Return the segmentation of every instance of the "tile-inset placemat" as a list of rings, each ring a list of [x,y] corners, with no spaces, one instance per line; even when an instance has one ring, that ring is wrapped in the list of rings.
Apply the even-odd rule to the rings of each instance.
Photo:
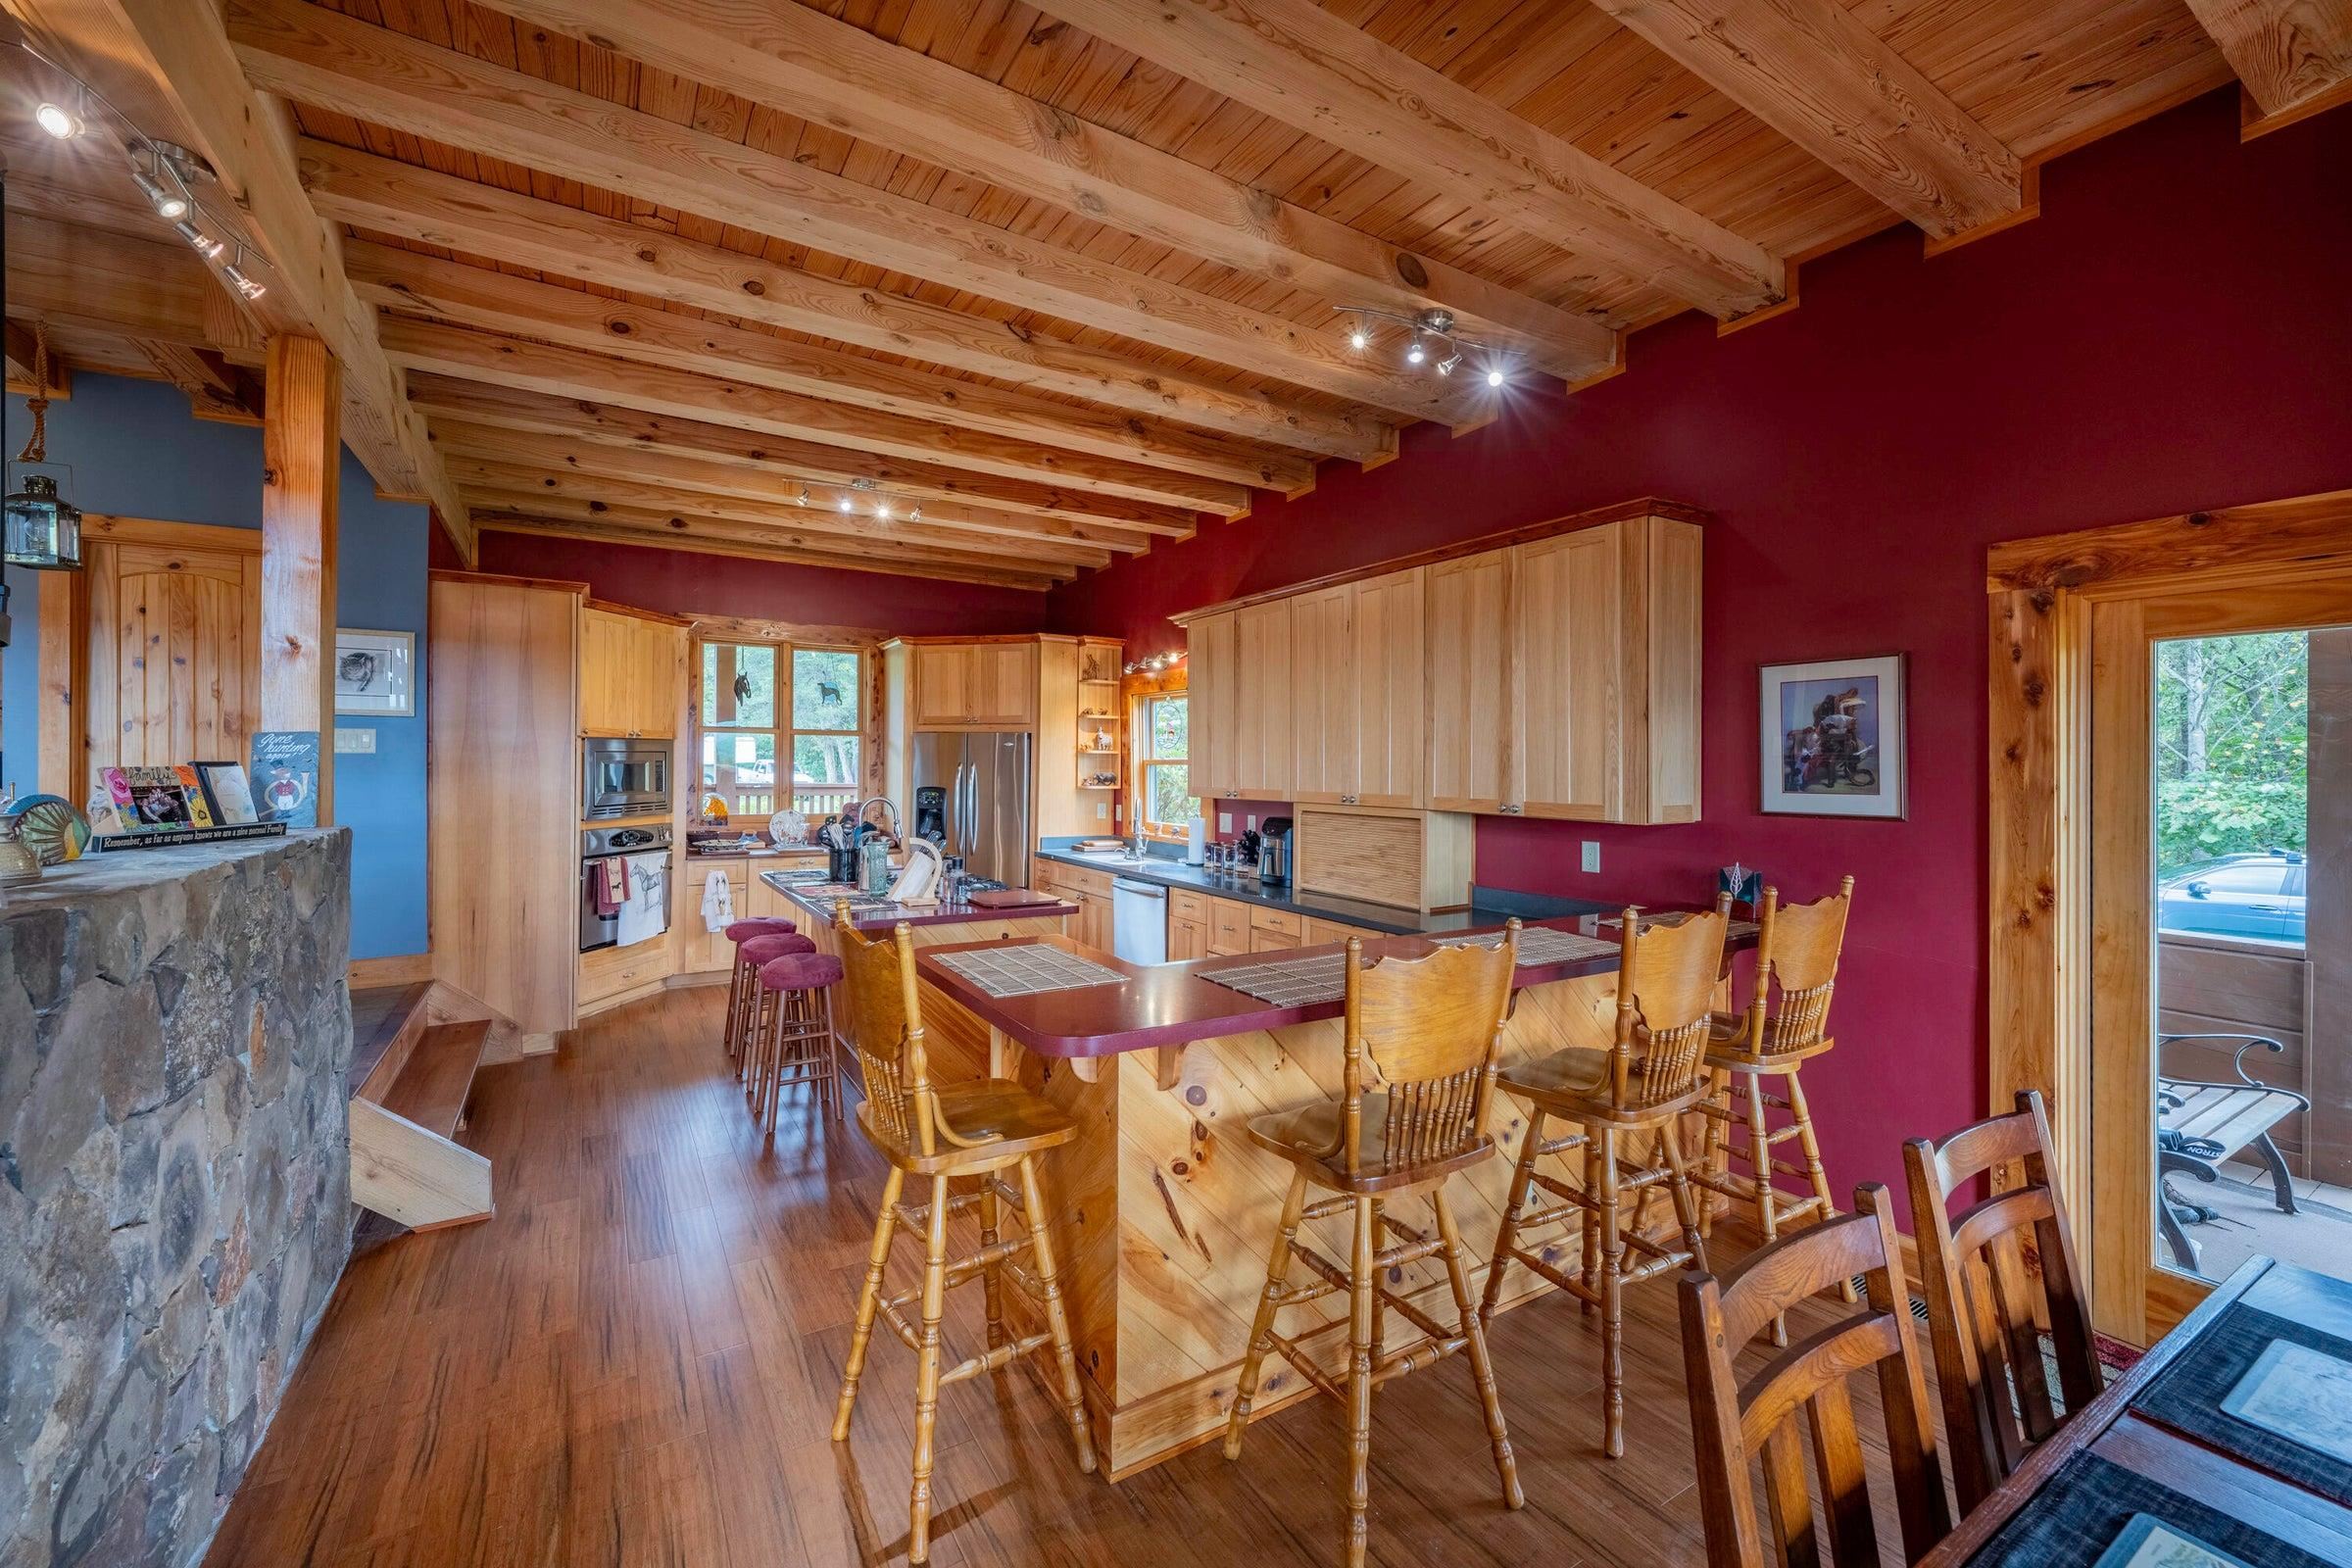
[[[2276,1346],[2293,1347],[2339,1364],[2352,1360],[2352,1344],[2314,1328],[2239,1302],[2232,1305],[2132,1402],[2137,1413],[2338,1502],[2352,1504],[2352,1466],[2341,1457],[2337,1446],[2352,1442],[2352,1421],[2340,1410],[2304,1412],[2283,1425],[2266,1418],[2262,1403],[2247,1403],[2259,1390],[2243,1387],[2248,1376]]]
[[[2324,1560],[2150,1478],[2086,1451],[2063,1462],[2048,1484],[1969,1559],[1968,1568],[2092,1568],[2137,1514],[2150,1515],[2187,1537],[2267,1568],[2324,1568]]]
[[[1346,953],[1341,951],[1201,973],[1200,977],[1279,1006],[1301,1006],[1337,1002],[1344,998]]]
[[[1125,975],[1042,943],[941,955],[935,960],[994,997],[1002,998],[1122,983]]]

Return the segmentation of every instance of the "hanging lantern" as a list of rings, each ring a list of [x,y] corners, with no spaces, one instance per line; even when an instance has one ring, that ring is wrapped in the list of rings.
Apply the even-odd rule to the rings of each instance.
[[[4,507],[4,548],[0,553],[7,564],[41,569],[78,569],[81,565],[81,511],[60,495],[55,475],[36,472],[24,475],[18,489],[7,495]],[[50,365],[45,329],[37,327],[33,392],[25,402],[32,422],[28,439],[17,462],[23,465],[45,465],[45,416]]]

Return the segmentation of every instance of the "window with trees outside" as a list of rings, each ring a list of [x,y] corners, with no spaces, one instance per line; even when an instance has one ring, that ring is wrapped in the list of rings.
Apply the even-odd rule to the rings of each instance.
[[[1141,832],[1154,836],[1183,837],[1199,810],[1199,803],[1190,782],[1188,761],[1189,716],[1188,698],[1180,693],[1143,697],[1137,704],[1139,777],[1138,820]]]
[[[707,642],[703,649],[699,730],[702,790],[719,794],[731,815],[762,816],[793,809],[815,817],[849,808],[862,793],[860,744],[861,660],[857,649]],[[789,769],[779,774],[779,758]]]

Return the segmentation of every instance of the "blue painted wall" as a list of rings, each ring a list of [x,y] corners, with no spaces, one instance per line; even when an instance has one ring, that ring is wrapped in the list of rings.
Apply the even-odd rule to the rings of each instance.
[[[250,528],[260,527],[263,446],[260,428],[196,420],[179,391],[164,383],[76,373],[71,400],[51,404],[47,419],[51,461],[73,465],[73,500],[86,512]],[[377,753],[335,758],[335,815],[354,830],[352,956],[390,956],[427,951],[425,722],[421,702],[415,717],[344,716],[340,728],[374,727]],[[346,450],[341,474],[337,614],[343,626],[411,631],[416,635],[419,694],[424,677],[429,513],[424,507],[381,501],[362,466]],[[0,666],[0,775],[29,792],[37,771],[37,573],[9,570],[15,630]],[[21,450],[27,421],[21,399],[6,400],[6,456]]]

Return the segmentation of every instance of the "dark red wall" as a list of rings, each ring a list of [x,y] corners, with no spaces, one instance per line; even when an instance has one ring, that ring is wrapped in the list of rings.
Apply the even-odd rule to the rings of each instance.
[[[2352,485],[2352,113],[2335,113],[2240,146],[2235,93],[2217,94],[2054,163],[2042,174],[2042,218],[1932,260],[1904,227],[1804,267],[1800,309],[1727,336],[1693,315],[1636,335],[1626,374],[1571,397],[1516,389],[1500,421],[1459,439],[1434,426],[1408,431],[1400,460],[1369,473],[1326,463],[1317,490],[1061,588],[1051,599],[1054,627],[1124,637],[1131,657],[1182,645],[1166,612],[1481,533],[1652,493],[1707,508],[1704,820],[1680,828],[1593,828],[1490,818],[1478,827],[1479,880],[1493,885],[1599,898],[1683,901],[1709,893],[1713,868],[1739,858],[1804,899],[1854,873],[1858,902],[1833,1022],[1842,1048],[1806,1075],[1838,1186],[1874,1178],[1901,1188],[1897,1141],[1969,1120],[1984,1104],[1986,604],[1984,549],[1990,541]],[[1758,813],[1757,665],[1895,651],[1910,656],[1909,819],[1888,824],[1764,816]],[[1579,840],[1601,843],[1602,872],[1578,870]]]
[[[767,618],[806,624],[869,627],[906,635],[986,634],[1036,631],[1044,625],[1045,596],[1011,589],[612,544],[490,531],[480,536],[480,571],[588,582],[595,597],[665,612]]]

